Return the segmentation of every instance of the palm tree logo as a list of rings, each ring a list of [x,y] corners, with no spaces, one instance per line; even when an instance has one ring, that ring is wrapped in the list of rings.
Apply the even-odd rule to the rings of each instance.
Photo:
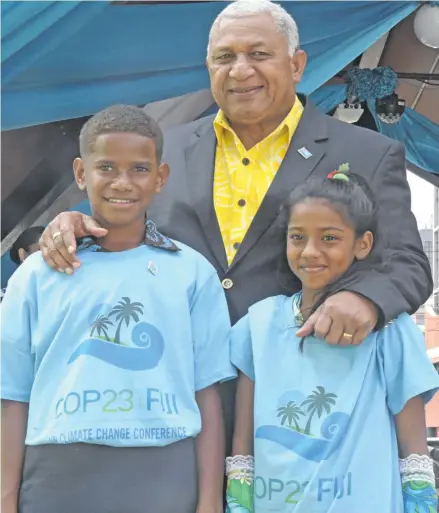
[[[311,422],[313,417],[316,412],[320,418],[325,410],[327,415],[329,414],[333,405],[336,403],[335,399],[337,398],[336,394],[330,393],[326,393],[325,389],[321,386],[317,386],[315,390],[310,394],[306,400],[302,402],[301,406],[305,406],[308,405],[308,409],[309,417],[305,427],[304,433],[308,435],[310,434]]]
[[[103,315],[98,315],[95,321],[91,324],[90,329],[90,337],[94,337],[93,336],[96,330],[97,336],[104,336],[109,343],[110,339],[107,331],[109,328],[109,326],[113,326],[112,321],[107,317]]]
[[[294,427],[297,431],[301,431],[298,423],[300,415],[305,415],[299,406],[293,401],[289,401],[286,406],[282,406],[277,409],[277,417],[281,418],[281,425],[284,425],[287,421],[290,428],[293,428],[293,424],[294,422]]]
[[[139,322],[139,314],[143,314],[144,305],[139,302],[131,302],[130,298],[124,296],[121,301],[119,301],[117,305],[115,305],[109,314],[109,317],[114,316],[119,323],[115,334],[114,341],[115,344],[120,344],[120,333],[123,322],[125,321],[127,327],[128,327],[132,318],[136,323]]]

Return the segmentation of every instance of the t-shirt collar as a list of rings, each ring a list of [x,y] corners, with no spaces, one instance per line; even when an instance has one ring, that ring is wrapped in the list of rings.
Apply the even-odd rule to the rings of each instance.
[[[145,236],[143,241],[140,245],[142,244],[173,252],[180,251],[180,248],[169,238],[158,231],[154,222],[148,219],[145,224]],[[90,236],[83,238],[77,240],[77,251],[89,249],[100,252],[111,252],[111,251],[101,247],[97,242],[95,237]]]

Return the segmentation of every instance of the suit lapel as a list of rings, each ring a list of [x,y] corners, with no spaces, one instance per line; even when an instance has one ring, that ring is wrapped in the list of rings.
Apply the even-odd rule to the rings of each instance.
[[[216,139],[212,123],[210,123],[207,130],[201,130],[195,133],[195,141],[186,151],[186,163],[188,171],[189,187],[192,196],[193,206],[197,214],[210,248],[220,267],[225,271],[228,266],[226,254],[214,206],[213,191],[215,159]]]
[[[248,231],[230,267],[233,268],[245,255],[272,224],[279,212],[280,207],[294,187],[305,180],[313,171],[323,157],[326,150],[327,134],[326,117],[319,112],[313,105],[307,102],[302,118],[292,139],[285,157]],[[307,158],[303,155],[307,151],[312,155]]]

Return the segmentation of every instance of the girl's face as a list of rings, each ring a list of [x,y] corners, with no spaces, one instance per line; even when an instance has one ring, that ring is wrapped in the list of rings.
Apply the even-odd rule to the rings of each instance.
[[[303,290],[317,292],[327,285],[338,279],[350,266],[355,258],[360,260],[366,258],[372,249],[373,241],[373,236],[371,232],[367,232],[357,240],[354,230],[347,220],[327,202],[323,200],[311,198],[299,203],[291,210],[287,233],[287,257],[290,269],[301,281]]]

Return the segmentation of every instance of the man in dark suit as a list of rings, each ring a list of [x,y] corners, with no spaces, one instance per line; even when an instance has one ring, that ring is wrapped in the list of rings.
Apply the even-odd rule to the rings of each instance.
[[[302,76],[306,61],[306,54],[298,48],[298,34],[294,20],[280,7],[265,0],[241,0],[228,5],[215,21],[210,32],[207,61],[213,94],[220,111],[218,115],[179,127],[164,134],[164,161],[170,165],[171,175],[168,184],[150,213],[159,230],[201,252],[216,268],[225,290],[233,323],[246,313],[250,305],[268,296],[297,291],[298,283],[279,273],[279,264],[284,252],[284,234],[279,233],[276,223],[279,207],[293,187],[312,175],[325,175],[345,164],[355,173],[365,177],[380,200],[380,227],[385,235],[385,259],[381,268],[373,271],[346,290],[329,298],[302,328],[302,334],[314,333],[332,343],[360,343],[375,326],[382,326],[402,312],[414,312],[430,295],[432,288],[431,274],[427,258],[423,252],[414,217],[410,209],[410,193],[406,177],[403,146],[374,132],[349,125],[323,115],[304,97],[297,97],[295,89]],[[74,253],[75,238],[90,234],[101,237],[104,232],[89,218],[79,213],[62,213],[50,224],[41,240],[41,247],[50,266],[70,272],[79,264]]]

